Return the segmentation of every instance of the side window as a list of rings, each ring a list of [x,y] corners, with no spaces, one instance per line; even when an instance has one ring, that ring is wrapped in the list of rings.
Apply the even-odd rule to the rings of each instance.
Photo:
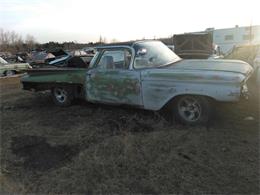
[[[108,50],[104,51],[98,64],[97,63],[97,68],[104,69],[128,69],[131,59],[131,54],[129,50],[125,49],[122,49],[118,50]]]

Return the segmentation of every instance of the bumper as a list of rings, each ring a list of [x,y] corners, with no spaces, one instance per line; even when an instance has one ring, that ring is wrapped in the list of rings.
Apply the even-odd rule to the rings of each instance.
[[[242,86],[241,89],[241,94],[240,99],[248,100],[250,96],[250,93],[246,84]]]

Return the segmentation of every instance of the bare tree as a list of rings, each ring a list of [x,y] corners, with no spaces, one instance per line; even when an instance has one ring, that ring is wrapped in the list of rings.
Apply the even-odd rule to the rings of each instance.
[[[9,37],[10,35],[10,44],[14,45],[17,41],[19,36],[15,31],[11,31]]]
[[[24,42],[21,35],[18,35],[16,41],[14,45],[15,47],[16,52],[19,51],[20,51],[24,50],[23,46]]]
[[[6,48],[10,43],[10,32],[8,31],[6,32],[2,29],[0,29],[0,40],[1,50],[7,49]]]
[[[1,27],[0,30],[0,43],[1,47],[4,42],[4,31]]]
[[[35,39],[32,35],[28,34],[27,34],[25,42],[26,43],[29,50],[33,49],[36,43]]]
[[[106,37],[102,37],[101,34],[99,38],[99,43],[102,44],[107,42],[107,41]]]
[[[28,34],[26,37],[25,42],[22,37],[22,36],[14,31],[5,31],[4,29],[0,28],[0,51],[15,53],[22,51],[30,50],[34,48],[36,44],[35,38],[31,35]]]

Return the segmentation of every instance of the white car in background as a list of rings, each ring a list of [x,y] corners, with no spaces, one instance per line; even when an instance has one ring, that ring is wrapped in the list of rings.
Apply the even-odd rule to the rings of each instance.
[[[26,70],[33,68],[28,64],[30,63],[8,63],[7,61],[0,57],[0,76],[10,76],[14,75],[18,73],[26,72]]]

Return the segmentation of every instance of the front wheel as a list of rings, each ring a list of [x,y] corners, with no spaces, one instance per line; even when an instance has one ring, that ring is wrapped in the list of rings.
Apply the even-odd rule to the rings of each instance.
[[[59,86],[52,88],[52,98],[55,104],[59,106],[65,107],[71,105],[72,99],[73,101],[73,96],[72,89],[68,87]]]
[[[203,124],[207,123],[211,116],[212,112],[212,101],[208,98],[200,96],[184,95],[186,96],[181,96],[176,98],[172,105],[173,107],[172,109],[174,118],[180,122],[187,125],[194,125]]]

